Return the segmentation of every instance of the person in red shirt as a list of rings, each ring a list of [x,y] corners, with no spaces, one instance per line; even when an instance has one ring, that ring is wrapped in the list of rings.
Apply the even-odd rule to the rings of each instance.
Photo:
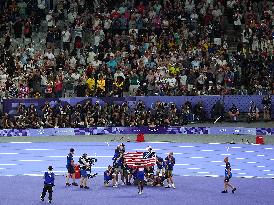
[[[56,98],[60,98],[62,97],[63,85],[62,78],[61,80],[59,76],[56,76],[56,79],[54,83],[54,93]]]

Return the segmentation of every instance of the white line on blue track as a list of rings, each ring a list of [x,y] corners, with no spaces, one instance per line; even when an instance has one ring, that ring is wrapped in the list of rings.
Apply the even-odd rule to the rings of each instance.
[[[251,150],[250,151],[246,151],[244,152],[251,153],[256,152]]]
[[[237,158],[235,159],[242,160],[247,159],[245,158]]]
[[[274,148],[264,148],[267,150],[272,150]]]
[[[260,165],[256,167],[260,168],[264,168],[266,166],[262,165]]]
[[[38,149],[33,148],[35,149],[25,149],[23,150],[30,151],[45,151],[54,150],[52,149],[44,149],[36,148]]]
[[[175,164],[175,166],[187,166],[191,164],[189,164]]]
[[[256,162],[246,162],[249,164],[254,164],[258,162]]]
[[[239,149],[243,147],[230,147],[234,149]]]
[[[202,150],[200,151],[207,152],[211,152],[215,150]]]
[[[0,164],[0,166],[16,166],[18,164]]]
[[[184,145],[186,146],[180,146],[178,147],[185,148],[192,148],[196,146]]]
[[[259,157],[264,157],[266,155],[259,155],[261,154],[257,155]]]
[[[191,157],[189,158],[196,159],[201,159],[206,157],[197,157],[193,156],[195,157]]]
[[[17,161],[26,162],[42,162],[44,160],[34,160],[30,159],[32,160],[19,160]]]
[[[197,170],[202,168],[186,168],[192,170]]]
[[[216,163],[220,163],[224,161],[211,161],[209,162]]]
[[[20,153],[18,153],[0,153],[0,155],[16,155]]]
[[[29,144],[33,142],[11,142],[9,143],[16,144]]]

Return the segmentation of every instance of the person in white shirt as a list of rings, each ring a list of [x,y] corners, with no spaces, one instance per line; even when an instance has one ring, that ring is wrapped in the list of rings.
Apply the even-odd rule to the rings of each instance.
[[[70,47],[71,37],[71,33],[70,31],[66,26],[65,29],[62,33],[62,38],[63,48],[64,52],[66,49],[69,53],[70,51]]]
[[[46,15],[46,19],[48,28],[51,28],[55,26],[55,21],[52,14],[52,11],[48,11],[50,12]]]

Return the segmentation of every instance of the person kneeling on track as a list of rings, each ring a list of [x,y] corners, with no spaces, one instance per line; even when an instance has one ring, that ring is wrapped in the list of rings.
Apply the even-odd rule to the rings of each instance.
[[[112,187],[117,187],[116,178],[116,176],[115,176],[113,168],[109,165],[108,168],[104,173],[104,186],[107,187],[109,186],[109,181],[112,180],[112,185],[113,183]]]

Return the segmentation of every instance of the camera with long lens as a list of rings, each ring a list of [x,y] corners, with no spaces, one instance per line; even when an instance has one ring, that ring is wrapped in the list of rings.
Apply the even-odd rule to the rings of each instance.
[[[84,169],[90,173],[88,175],[87,173],[87,178],[93,178],[98,175],[98,173],[92,174],[91,172],[91,168],[97,161],[97,159],[95,158],[85,158],[86,162],[90,165],[84,168]]]

